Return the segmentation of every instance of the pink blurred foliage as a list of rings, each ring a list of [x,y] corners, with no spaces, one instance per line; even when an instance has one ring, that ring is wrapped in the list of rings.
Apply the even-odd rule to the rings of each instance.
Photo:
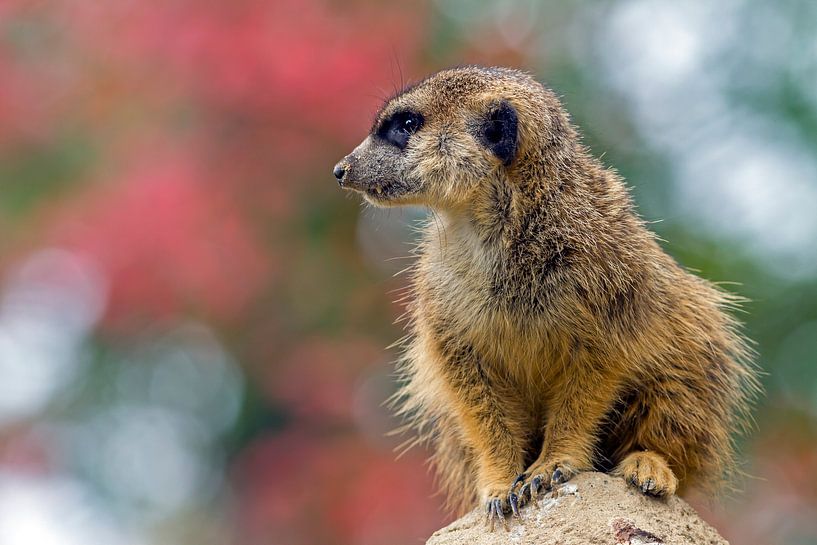
[[[369,545],[418,542],[442,524],[444,520],[438,508],[439,500],[431,497],[431,480],[418,453],[413,453],[395,461],[393,452],[389,449],[374,448],[352,437],[340,434],[320,442],[314,441],[314,436],[302,431],[291,431],[284,434],[262,438],[245,450],[235,467],[234,481],[241,497],[240,542],[250,544],[301,545],[321,543]]]
[[[42,132],[44,124],[42,118],[41,106],[43,99],[39,91],[43,86],[38,84],[30,73],[22,69],[13,59],[9,58],[8,51],[0,44],[0,72],[3,82],[0,86],[0,146],[9,146],[23,140],[34,139]]]
[[[714,500],[697,498],[693,503],[704,519],[717,527],[730,542],[751,545],[764,545],[770,543],[805,543],[817,536],[817,452],[814,448],[816,438],[814,431],[793,423],[779,427],[776,431],[758,438],[749,454],[755,464],[747,470],[747,475],[734,498],[718,498]]]
[[[242,542],[287,544],[316,543],[384,544],[409,543],[423,539],[443,523],[444,519],[422,448],[416,447],[398,459],[395,448],[399,441],[384,437],[396,424],[386,418],[382,404],[390,392],[376,384],[374,388],[364,388],[361,379],[373,365],[385,365],[386,352],[372,339],[335,339],[315,338],[304,340],[267,372],[268,395],[285,405],[293,421],[284,435],[261,438],[246,451],[237,465],[235,482],[241,499],[241,526],[246,533]]]
[[[29,422],[24,424],[4,429],[0,436],[0,465],[4,470],[16,473],[41,474],[53,471],[56,464],[51,442],[43,434],[33,432],[29,427]]]
[[[351,412],[355,391],[355,384],[364,371],[375,363],[381,363],[386,356],[382,347],[370,339],[345,340],[341,342],[315,337],[299,343],[290,354],[282,358],[279,364],[267,370],[267,389],[272,397],[285,403],[301,422],[349,422],[352,418]]]
[[[139,166],[100,189],[95,189],[85,198],[54,217],[52,239],[58,244],[74,249],[99,261],[111,284],[109,319],[126,320],[139,316],[166,317],[182,311],[194,311],[218,320],[235,318],[272,275],[270,260],[222,186],[214,185],[190,157],[151,153],[136,161]]]
[[[46,138],[54,128],[52,124],[56,115],[55,106],[66,95],[66,86],[71,79],[71,75],[51,61],[34,62],[29,58],[17,54],[11,42],[0,37],[0,107],[0,147],[15,147],[21,144],[32,142],[40,142]],[[0,11],[0,24],[3,20],[4,14]]]
[[[281,174],[260,188],[267,204],[286,203],[304,180],[304,165],[331,165],[334,157],[325,153],[341,139],[347,146],[365,130],[378,101],[401,85],[401,65],[418,46],[422,4],[400,7],[361,2],[343,5],[329,2],[285,0],[229,2],[174,0],[157,4],[131,1],[87,2],[9,0],[0,13],[0,24],[26,38],[0,40],[0,142],[17,145],[30,141],[45,141],[57,131],[69,127],[87,132],[105,146],[127,145],[134,131],[168,132],[177,129],[167,124],[179,109],[192,108],[199,119],[192,128],[211,144],[201,150],[216,151],[210,163],[234,164],[233,152],[241,155],[241,163],[250,170],[253,165]],[[249,181],[238,176],[232,179],[237,187]],[[257,168],[254,177],[263,179]]]
[[[370,90],[383,80],[398,84],[398,59],[417,47],[420,37],[417,31],[424,4],[410,6],[328,2],[291,0],[222,2],[187,0],[172,0],[159,5],[133,1],[70,3],[56,3],[62,20],[90,51],[105,43],[102,56],[154,77],[159,85],[161,80],[179,81],[196,100],[262,117],[277,125],[337,137],[338,132],[356,137],[367,122],[360,117],[381,97],[370,96]]]
[[[87,2],[9,0],[0,12],[0,23],[12,28],[21,25],[35,29],[33,45],[0,41],[0,141],[48,140],[59,128],[69,125],[90,135],[110,162],[128,160],[115,176],[92,167],[77,184],[105,177],[104,182],[77,196],[51,203],[49,213],[37,216],[54,224],[48,231],[72,230],[71,242],[96,255],[115,276],[112,315],[151,309],[161,315],[193,305],[218,315],[235,314],[263,283],[260,279],[269,263],[278,261],[275,247],[260,247],[253,239],[249,213],[285,220],[293,214],[293,195],[323,177],[336,157],[327,155],[327,144],[359,136],[380,98],[370,91],[384,80],[399,86],[399,59],[417,47],[420,37],[416,30],[423,7],[383,6],[365,2],[342,6],[332,2],[286,0],[229,2],[174,0],[158,4],[133,1]],[[184,145],[184,165],[128,150],[141,140],[156,139],[165,142],[180,138],[174,112],[190,106],[199,118],[191,127],[196,145]]]

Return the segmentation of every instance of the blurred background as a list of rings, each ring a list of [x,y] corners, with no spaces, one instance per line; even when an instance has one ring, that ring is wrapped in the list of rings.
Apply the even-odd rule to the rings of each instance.
[[[467,63],[512,65],[529,70],[560,94],[593,151],[628,178],[641,211],[680,263],[752,300],[741,317],[758,346],[767,396],[757,404],[755,433],[740,443],[746,476],[739,490],[715,501],[693,497],[694,505],[734,544],[817,544],[817,2],[788,0],[562,2],[457,0],[389,3],[360,0],[257,0],[73,1],[5,0],[0,3],[0,545],[308,544],[415,545],[447,521],[418,448],[395,461],[397,439],[384,436],[395,424],[381,403],[394,390],[389,344],[401,335],[395,295],[414,235],[410,227],[424,217],[424,210],[373,211],[339,190],[331,174],[333,164],[363,139],[380,101],[404,83],[446,66]]]

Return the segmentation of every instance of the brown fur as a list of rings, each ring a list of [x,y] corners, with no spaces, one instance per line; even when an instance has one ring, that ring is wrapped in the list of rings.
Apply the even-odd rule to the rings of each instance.
[[[468,67],[439,72],[388,101],[376,118],[373,134],[339,164],[345,170],[341,184],[361,192],[377,205],[418,203],[430,206],[436,214],[425,230],[411,278],[409,323],[400,370],[405,383],[396,402],[420,439],[433,445],[433,463],[450,504],[460,510],[498,497],[506,510],[509,486],[518,474],[541,475],[546,487],[557,467],[566,479],[576,472],[598,468],[615,471],[646,492],[662,496],[694,486],[712,491],[733,466],[732,432],[746,425],[748,396],[758,389],[749,348],[729,310],[737,299],[683,269],[661,249],[636,212],[622,179],[588,153],[555,95],[526,74],[508,69]],[[512,161],[505,165],[474,137],[481,118],[499,101],[508,101],[518,116],[518,148]],[[379,140],[376,128],[394,112],[406,108],[423,113],[425,122],[402,151]]]

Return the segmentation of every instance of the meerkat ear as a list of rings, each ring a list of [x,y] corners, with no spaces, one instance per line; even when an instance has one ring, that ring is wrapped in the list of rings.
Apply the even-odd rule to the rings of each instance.
[[[500,159],[505,166],[509,165],[515,158],[518,146],[518,119],[516,111],[511,104],[503,100],[491,106],[482,122],[479,135],[481,143]]]

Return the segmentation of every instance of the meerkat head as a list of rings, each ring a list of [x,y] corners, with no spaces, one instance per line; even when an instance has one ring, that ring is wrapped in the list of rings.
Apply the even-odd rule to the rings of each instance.
[[[574,133],[558,100],[554,94],[523,72],[501,68],[466,67],[441,71],[405,89],[385,103],[376,116],[369,135],[360,145],[336,165],[333,172],[341,187],[361,192],[365,199],[374,205],[422,204],[442,208],[464,207],[492,183],[512,183],[514,172],[523,168],[543,173],[536,164],[562,161],[574,138]]]

